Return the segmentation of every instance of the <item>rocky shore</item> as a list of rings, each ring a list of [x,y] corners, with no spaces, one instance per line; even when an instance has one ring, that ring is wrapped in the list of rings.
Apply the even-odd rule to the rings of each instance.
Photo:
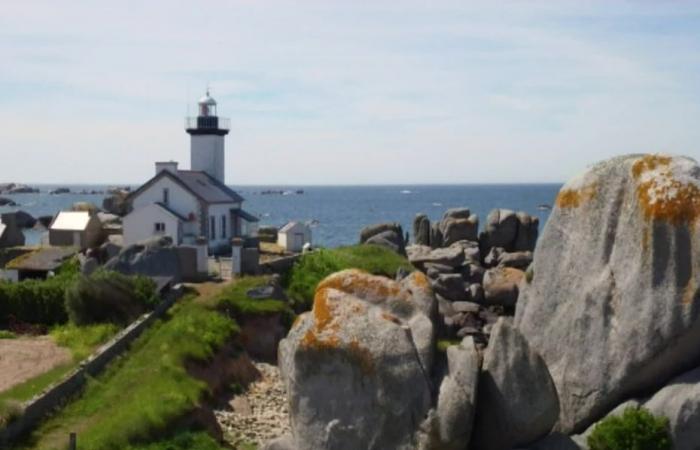
[[[289,407],[290,432],[266,443],[266,449],[559,449],[587,448],[586,437],[598,421],[629,406],[643,406],[655,415],[666,418],[674,449],[697,449],[700,414],[700,347],[696,346],[700,333],[700,257],[696,224],[700,217],[700,167],[690,158],[655,155],[629,155],[598,163],[563,187],[539,241],[537,219],[521,213],[494,209],[479,232],[479,219],[466,208],[447,211],[439,222],[431,224],[425,216],[417,216],[413,229],[414,243],[409,242],[398,224],[382,224],[364,229],[360,242],[382,245],[407,255],[418,271],[391,279],[355,270],[338,271],[318,284],[312,311],[301,315],[279,347],[279,365]]]

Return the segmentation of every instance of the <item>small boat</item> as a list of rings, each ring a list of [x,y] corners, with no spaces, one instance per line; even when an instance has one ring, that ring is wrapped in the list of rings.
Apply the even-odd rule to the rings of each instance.
[[[539,204],[537,207],[538,210],[548,211],[552,209],[551,205],[547,204]]]
[[[432,205],[433,206],[437,207],[441,207],[442,205],[442,203],[437,202],[433,202]]]
[[[412,194],[412,191],[408,190],[403,190],[399,192],[402,194]]]

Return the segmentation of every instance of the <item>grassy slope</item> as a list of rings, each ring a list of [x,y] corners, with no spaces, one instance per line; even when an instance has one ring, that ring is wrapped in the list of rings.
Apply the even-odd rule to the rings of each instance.
[[[197,301],[190,297],[183,300],[171,310],[165,321],[159,321],[133,344],[132,348],[126,356],[109,367],[105,373],[88,383],[83,395],[47,421],[34,434],[29,448],[47,449],[62,448],[70,431],[77,431],[80,449],[122,449],[139,442],[146,442],[165,431],[170,423],[195,408],[206,394],[207,387],[204,383],[189,376],[184,367],[185,360],[204,360],[212,355],[236,330],[236,323],[212,309],[212,305]]]
[[[57,366],[46,372],[0,393],[0,423],[10,410],[14,409],[16,404],[27,401],[64,376],[76,367],[84,359],[88,356],[100,345],[116,334],[118,327],[111,324],[104,324],[80,327],[73,325],[65,325],[56,327],[51,331],[51,335],[58,345],[69,348],[74,359],[70,363]]]
[[[252,299],[247,297],[247,291],[253,288],[267,284],[270,277],[260,276],[242,278],[233,283],[226,286],[214,299],[219,308],[223,309],[232,317],[238,320],[244,320],[248,316],[276,314],[282,314],[284,320],[290,324],[293,318],[293,313],[286,302],[273,299]]]
[[[295,306],[299,309],[309,309],[312,302],[315,289],[318,283],[327,276],[335,272],[350,268],[361,269],[374,274],[394,277],[398,269],[403,268],[410,271],[414,269],[405,258],[383,247],[372,245],[357,245],[332,249],[323,249],[303,256],[290,273],[286,281],[289,296],[294,300]]]

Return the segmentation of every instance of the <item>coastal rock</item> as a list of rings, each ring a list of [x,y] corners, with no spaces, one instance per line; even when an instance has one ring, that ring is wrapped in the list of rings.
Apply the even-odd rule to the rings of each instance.
[[[427,215],[423,214],[417,214],[413,222],[413,229],[414,243],[417,245],[430,246],[430,221]]]
[[[33,228],[37,221],[33,216],[28,213],[24,211],[20,210],[15,212],[8,213],[4,213],[3,216],[6,221],[12,220],[18,228],[23,229]],[[13,219],[9,219],[12,215]]]
[[[538,242],[533,265],[534,279],[524,285],[516,310],[515,325],[546,362],[559,394],[561,411],[558,428],[563,432],[580,431],[633,393],[659,388],[664,381],[689,369],[700,356],[700,277],[700,247],[694,244],[700,237],[700,232],[695,225],[700,217],[700,167],[691,158],[656,155],[626,155],[599,163],[566,184],[558,194],[555,207]]]
[[[449,209],[444,215],[439,225],[440,232],[442,236],[442,246],[446,247],[458,241],[466,240],[467,241],[476,241],[478,238],[478,217],[470,212],[468,208],[457,208],[453,209]]]
[[[487,267],[494,267],[498,265],[501,257],[505,252],[505,249],[501,247],[492,247],[489,252],[484,259],[484,265]]]
[[[448,265],[441,264],[437,263],[426,263],[422,265],[427,276],[431,279],[436,279],[439,275],[443,274],[452,273],[454,270],[454,268]]]
[[[524,271],[508,267],[496,267],[486,271],[483,280],[484,297],[487,304],[492,305],[500,305],[506,307],[513,307],[517,303],[519,292],[519,285],[524,278]]]
[[[17,205],[13,200],[8,198],[0,197],[0,206],[17,206]]]
[[[533,253],[530,251],[519,251],[521,252],[502,253],[498,259],[498,265],[505,267],[510,267],[519,269],[524,270],[532,263],[533,259]]]
[[[467,295],[463,279],[460,274],[439,274],[432,284],[433,290],[438,294],[451,301],[467,300]]]
[[[553,427],[559,415],[559,407],[557,393],[544,361],[538,354],[531,349],[523,336],[505,320],[501,317],[493,328],[485,355],[479,382],[479,388],[472,446],[481,450],[495,450],[515,448],[532,442],[546,435]]]
[[[402,228],[400,224],[394,223],[384,223],[366,227],[361,231],[360,240],[360,244],[372,244],[382,246],[388,248],[397,253],[404,255],[406,254],[406,247]]]
[[[474,240],[460,240],[451,244],[450,247],[458,247],[463,250],[466,262],[476,263],[479,264],[480,262],[480,251],[478,242]]]
[[[517,230],[514,245],[512,250],[516,252],[529,251],[534,251],[538,237],[539,227],[539,219],[535,216],[531,216],[523,212],[519,212],[516,214],[518,221]]]
[[[11,184],[9,189],[6,190],[6,193],[11,194],[22,194],[35,193],[39,193],[39,189],[33,188],[29,186],[25,185],[19,185]]]
[[[279,347],[280,370],[287,389],[294,447],[300,450],[321,449],[414,449],[417,428],[430,409],[431,398],[429,374],[435,345],[433,324],[423,311],[437,310],[426,276],[416,271],[400,282],[354,270],[346,270],[327,277],[317,287],[312,311],[301,315]],[[410,291],[409,285],[420,289],[417,296]]]
[[[697,368],[674,379],[644,403],[644,407],[657,416],[663,416],[669,419],[670,430],[675,450],[696,450],[700,441],[700,395],[700,368]]]
[[[71,207],[71,211],[87,212],[91,214],[96,214],[100,209],[94,204],[90,202],[74,202]]]
[[[430,450],[437,449],[466,449],[471,437],[479,378],[480,359],[472,337],[467,337],[458,345],[452,345],[447,348],[447,373],[440,386],[436,407],[429,414],[421,428],[418,439],[418,449]]]
[[[518,220],[515,212],[507,209],[494,209],[488,214],[484,230],[481,234],[479,238],[482,248],[487,251],[493,247],[502,247],[507,250],[512,250],[512,245],[515,240],[518,227]]]
[[[107,270],[113,270],[128,275],[141,274],[139,275],[172,277],[174,282],[179,282],[182,278],[182,270],[177,250],[170,237],[166,236],[165,237],[155,238],[123,248],[118,255],[108,261],[103,267]]]
[[[430,233],[430,247],[435,248],[439,248],[443,246],[443,238],[439,222],[431,224]]]
[[[272,440],[267,442],[262,448],[264,450],[298,450],[294,445],[293,437],[289,435],[285,435]]]
[[[0,216],[0,248],[4,248],[17,246],[21,246],[25,244],[25,237],[23,233],[16,223],[16,215],[13,213],[5,213]]]
[[[406,248],[408,260],[418,267],[422,267],[425,263],[430,263],[443,265],[455,268],[459,267],[463,263],[465,258],[463,249],[458,246],[454,246],[443,248],[431,249],[430,247],[413,245]]]
[[[106,212],[120,216],[125,216],[131,211],[131,207],[129,203],[128,198],[130,191],[123,189],[111,189],[108,196],[103,199],[102,207]]]

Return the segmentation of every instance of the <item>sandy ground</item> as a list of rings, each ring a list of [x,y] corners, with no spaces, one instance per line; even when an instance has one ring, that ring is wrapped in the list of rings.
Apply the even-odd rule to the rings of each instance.
[[[47,336],[42,337],[7,339],[0,339],[0,393],[26,380],[39,375],[61,364],[71,362],[71,354],[69,350],[58,346]]]

